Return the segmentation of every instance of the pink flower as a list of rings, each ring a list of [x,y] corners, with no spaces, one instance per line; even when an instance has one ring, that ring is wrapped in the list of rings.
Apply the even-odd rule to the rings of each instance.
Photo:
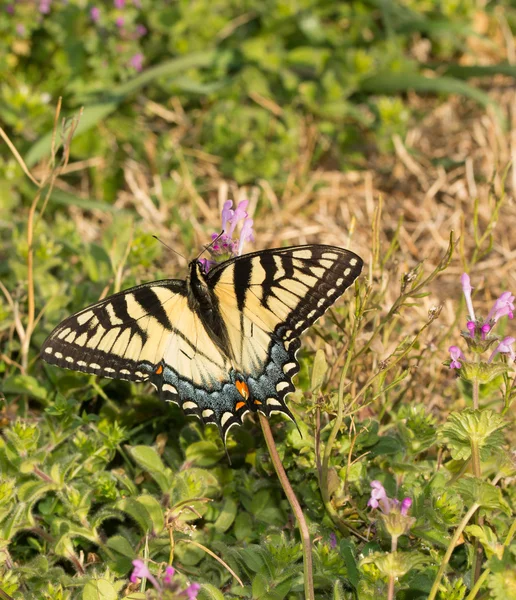
[[[461,279],[462,287],[465,298],[469,316],[471,320],[475,321],[475,315],[472,303],[471,292],[473,289],[471,285],[469,276],[466,272],[462,274]]]
[[[114,0],[114,4],[115,8],[119,9],[123,9],[125,4],[125,0]]]
[[[487,363],[491,363],[494,357],[498,353],[504,353],[509,355],[509,359],[514,362],[516,358],[516,353],[512,347],[515,341],[516,343],[516,338],[509,336],[507,336],[500,342],[491,355]]]
[[[100,17],[100,9],[97,7],[92,7],[90,11],[90,16],[93,22],[98,22],[98,21]]]
[[[161,586],[156,579],[150,572],[143,560],[138,559],[134,559],[132,563],[134,567],[132,574],[131,572],[130,581],[136,583],[138,578],[142,579],[144,578],[148,579],[157,590],[161,591]]]
[[[138,72],[142,70],[144,57],[142,53],[138,53],[134,55],[133,55],[130,60],[130,65]]]
[[[124,21],[125,23],[124,17],[120,17],[122,16],[116,18],[115,23],[118,28],[122,28],[124,25]]]
[[[515,297],[511,292],[507,291],[501,294],[494,304],[485,321],[489,321],[492,319],[495,323],[503,316],[507,315],[511,320],[514,316],[515,307],[514,303]]]
[[[459,359],[465,360],[465,357],[461,350],[456,346],[449,346],[449,350],[451,358],[450,369],[460,369],[462,365]]]

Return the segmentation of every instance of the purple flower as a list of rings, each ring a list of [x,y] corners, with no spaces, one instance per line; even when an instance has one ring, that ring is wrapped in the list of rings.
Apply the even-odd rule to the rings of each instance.
[[[401,503],[400,512],[401,515],[407,515],[409,510],[412,505],[412,499],[408,497],[405,497]]]
[[[40,0],[39,9],[42,14],[48,14],[50,11],[51,0]]]
[[[212,243],[208,248],[212,258],[199,260],[203,267],[205,272],[208,272],[211,267],[218,262],[241,255],[245,241],[254,241],[253,224],[253,219],[249,218],[246,209],[248,205],[248,200],[241,201],[237,207],[233,210],[233,202],[229,200],[224,203],[221,214],[222,220],[222,234],[212,233]],[[242,221],[239,240],[235,242],[232,238],[237,226]]]
[[[130,65],[138,72],[142,70],[144,57],[142,53],[138,53],[134,55],[133,55],[131,59],[130,60]]]
[[[172,566],[168,566],[165,571],[165,575],[163,579],[163,584],[168,585],[172,583],[172,579],[174,575],[175,571],[175,570]]]
[[[100,9],[97,7],[92,7],[90,11],[90,16],[93,22],[98,22],[98,21],[100,17]]]
[[[125,23],[124,17],[121,16],[116,18],[115,23],[118,28],[122,28],[124,25],[124,21]]]
[[[331,532],[329,538],[330,536],[330,548],[335,549],[337,546],[337,541],[336,534],[333,532]]]
[[[194,600],[196,599],[201,586],[197,583],[193,583],[185,590],[188,600]]]
[[[487,363],[491,363],[494,356],[498,353],[502,353],[509,354],[509,359],[514,362],[516,358],[516,353],[512,346],[516,342],[516,338],[509,336],[507,336],[500,342],[491,355]]]
[[[148,579],[157,590],[161,591],[161,586],[154,576],[150,572],[143,560],[138,559],[134,559],[132,563],[134,567],[132,574],[131,572],[130,581],[136,583],[138,578],[144,578]]]
[[[144,25],[138,24],[136,26],[136,34],[138,38],[145,36],[147,32],[147,28]]]
[[[125,5],[125,0],[114,0],[114,4],[115,8],[119,9],[123,9]]]
[[[473,338],[475,335],[476,327],[476,323],[473,321],[468,321],[466,325],[467,328],[470,333],[470,336]]]
[[[485,321],[489,321],[492,319],[495,324],[502,316],[508,315],[511,320],[514,316],[515,305],[514,304],[515,296],[508,291],[501,294],[494,304]]]
[[[461,350],[456,346],[449,346],[449,350],[451,358],[450,369],[460,369],[462,365],[459,359],[465,360],[465,357]]]
[[[14,5],[12,4],[8,4],[5,8],[6,12],[9,14],[14,14]]]
[[[375,480],[370,483],[372,489],[370,498],[367,504],[370,507],[374,509],[379,508],[385,516],[394,512],[406,516],[409,509],[412,504],[412,500],[407,497],[401,502],[398,500],[389,498],[381,482]]]
[[[472,303],[471,292],[473,289],[471,285],[469,275],[465,273],[461,277],[462,288],[465,298],[469,316],[471,320],[475,321],[475,315]]]

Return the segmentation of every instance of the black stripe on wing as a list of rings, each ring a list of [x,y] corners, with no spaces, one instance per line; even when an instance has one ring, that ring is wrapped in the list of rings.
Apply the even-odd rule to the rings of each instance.
[[[61,367],[112,378],[136,381],[146,381],[150,373],[140,358],[144,348],[157,347],[161,340],[161,336],[172,334],[182,335],[180,331],[176,331],[168,317],[163,302],[163,297],[172,299],[178,295],[183,296],[187,294],[185,281],[180,280],[165,280],[145,284],[117,293],[70,316],[57,326],[48,337],[41,348],[40,356],[47,362]]]

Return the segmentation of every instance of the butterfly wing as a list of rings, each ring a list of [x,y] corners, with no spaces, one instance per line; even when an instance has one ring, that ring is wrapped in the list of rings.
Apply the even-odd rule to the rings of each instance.
[[[197,315],[189,308],[187,282],[180,280],[165,280],[138,286],[109,297],[80,311],[63,321],[49,336],[42,347],[41,356],[45,361],[58,366],[112,378],[136,381],[149,381],[157,388],[164,399],[180,404],[186,412],[201,416],[199,406],[191,402],[192,391],[197,387],[210,388],[214,381],[220,388],[220,382],[227,378],[230,362],[212,341]]]
[[[291,378],[300,370],[296,355],[300,345],[299,336],[321,316],[353,282],[360,273],[363,265],[362,259],[350,251],[331,246],[310,245],[262,251],[242,256],[223,263],[210,271],[207,278],[218,300],[220,314],[225,323],[238,378],[245,382],[246,403],[242,406],[242,397],[235,406],[233,418],[228,420],[228,427],[238,422],[247,410],[259,410],[268,416],[275,411],[291,415],[284,401],[285,395],[294,390]]]

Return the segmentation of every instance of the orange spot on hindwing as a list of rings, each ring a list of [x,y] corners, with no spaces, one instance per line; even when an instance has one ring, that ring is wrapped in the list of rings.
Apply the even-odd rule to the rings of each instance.
[[[236,412],[242,408],[247,406],[245,402],[238,402],[235,407]]]
[[[241,381],[236,381],[236,387],[241,396],[247,401],[249,397],[249,389],[246,383]]]
[[[159,375],[162,374],[163,370],[163,366],[160,364],[155,370],[155,374]]]

